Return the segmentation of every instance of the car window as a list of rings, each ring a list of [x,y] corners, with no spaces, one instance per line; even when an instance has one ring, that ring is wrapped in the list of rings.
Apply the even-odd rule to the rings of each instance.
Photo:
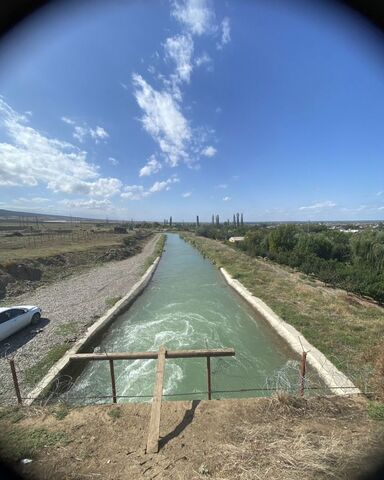
[[[25,310],[21,309],[12,309],[10,310],[11,314],[10,313],[11,318],[15,318],[25,313]]]
[[[7,310],[7,311],[0,313],[0,324],[4,323],[11,319],[11,310]]]

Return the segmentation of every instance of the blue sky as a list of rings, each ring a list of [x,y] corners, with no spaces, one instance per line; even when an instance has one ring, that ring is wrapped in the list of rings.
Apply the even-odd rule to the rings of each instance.
[[[212,213],[218,213],[223,221],[239,210],[248,221],[291,220],[384,219],[384,63],[378,37],[349,14],[294,2],[264,1],[150,0],[118,2],[96,2],[47,10],[19,28],[3,42],[0,63],[0,208],[103,218],[161,220],[172,215],[175,220],[210,220]]]

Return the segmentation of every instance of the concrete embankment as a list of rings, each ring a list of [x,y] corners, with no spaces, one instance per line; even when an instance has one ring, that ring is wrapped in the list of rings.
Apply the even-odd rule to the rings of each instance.
[[[307,361],[315,370],[331,391],[337,395],[343,395],[358,394],[362,392],[339,370],[335,366],[326,356],[305,339],[301,333],[294,327],[286,322],[281,318],[264,302],[259,298],[252,295],[250,291],[237,280],[232,277],[224,268],[220,268],[221,272],[229,285],[257,311],[277,333],[281,337],[287,342],[294,352],[301,355],[303,351],[308,352]]]
[[[59,376],[64,375],[70,367],[70,356],[77,353],[84,351],[118,316],[126,310],[143,291],[151,279],[161,258],[157,257],[151,266],[147,270],[141,278],[131,289],[127,294],[105,313],[102,317],[98,319],[74,345],[71,349],[67,351],[63,357],[51,368],[47,374],[29,394],[29,398],[26,403],[31,404],[36,400],[41,398],[50,388]]]

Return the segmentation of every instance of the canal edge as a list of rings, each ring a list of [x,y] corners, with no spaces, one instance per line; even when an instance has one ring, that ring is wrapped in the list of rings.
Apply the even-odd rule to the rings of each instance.
[[[293,326],[286,322],[280,317],[262,300],[254,295],[239,281],[235,279],[221,266],[220,271],[229,286],[235,290],[253,308],[262,316],[279,336],[285,340],[295,353],[301,355],[303,350],[311,354],[307,358],[307,362],[313,367],[331,391],[335,394],[341,396],[362,393],[347,376],[343,373],[319,350],[315,347]]]
[[[80,352],[93,337],[99,333],[129,307],[143,291],[147,286],[154,274],[161,259],[161,255],[159,255],[125,296],[117,302],[103,315],[93,324],[89,327],[85,333],[50,369],[46,375],[42,378],[34,389],[28,394],[28,398],[25,402],[26,405],[31,405],[35,402],[42,399],[45,393],[49,391],[50,387],[52,386],[58,375],[62,374],[64,370],[69,367],[70,360],[70,356]]]

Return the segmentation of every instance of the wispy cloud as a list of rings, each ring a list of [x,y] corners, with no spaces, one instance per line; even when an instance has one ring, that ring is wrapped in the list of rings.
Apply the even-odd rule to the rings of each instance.
[[[208,1],[204,0],[186,0],[182,1],[174,1],[171,13],[178,21],[185,25],[190,32],[196,35],[211,33],[215,26],[215,16],[213,11],[210,6]]]
[[[228,17],[225,17],[221,23],[221,38],[219,42],[217,43],[217,47],[218,49],[222,49],[225,45],[229,43],[231,39],[230,32],[230,21]]]
[[[104,210],[108,209],[112,207],[112,203],[108,199],[100,200],[91,199],[89,200],[84,200],[81,199],[77,200],[63,200],[61,203],[67,207],[72,208],[77,208],[91,210]]]
[[[126,186],[123,193],[121,195],[122,198],[130,200],[140,200],[151,195],[151,194],[158,193],[164,190],[169,191],[171,184],[177,183],[181,180],[176,176],[173,176],[163,181],[158,181],[153,184],[150,188],[146,190],[142,185],[136,185]]]
[[[336,206],[336,205],[337,204],[332,201],[323,201],[325,202],[320,202],[316,203],[306,206],[302,206],[298,209],[301,210],[318,210],[326,208],[332,208]]]
[[[119,163],[119,162],[116,158],[112,157],[109,157],[108,160],[113,166],[117,166]]]
[[[193,41],[190,35],[177,35],[173,37],[167,38],[164,46],[167,57],[174,61],[176,65],[175,73],[175,81],[189,83],[193,67],[192,62],[192,58],[194,46]]]
[[[166,157],[171,166],[176,166],[182,161],[188,161],[188,157],[187,148],[192,136],[191,129],[188,122],[181,111],[178,103],[172,95],[166,91],[159,91],[155,89],[145,81],[141,75],[135,74],[133,76],[134,94],[137,102],[143,112],[141,120],[143,127],[159,145],[160,149]]]
[[[227,184],[218,184],[220,185],[216,185],[215,188],[221,189],[225,189],[229,187],[228,186]]]
[[[145,166],[140,169],[139,174],[140,177],[147,176],[149,176],[158,172],[159,172],[162,167],[162,164],[158,161],[154,155],[151,155],[151,156]]]
[[[206,146],[201,152],[201,154],[207,157],[212,157],[216,155],[217,151],[217,149],[212,146]]]
[[[182,194],[182,196],[183,198],[187,198],[191,196],[192,194],[192,192],[186,192]]]
[[[231,197],[229,196],[225,196],[223,199],[224,202],[227,202],[231,200]]]
[[[63,122],[73,127],[73,137],[81,143],[88,137],[92,139],[98,144],[101,140],[106,140],[109,136],[108,132],[101,126],[97,126],[93,128],[88,126],[85,122],[81,124],[79,124],[68,117],[64,116],[60,118]]]

